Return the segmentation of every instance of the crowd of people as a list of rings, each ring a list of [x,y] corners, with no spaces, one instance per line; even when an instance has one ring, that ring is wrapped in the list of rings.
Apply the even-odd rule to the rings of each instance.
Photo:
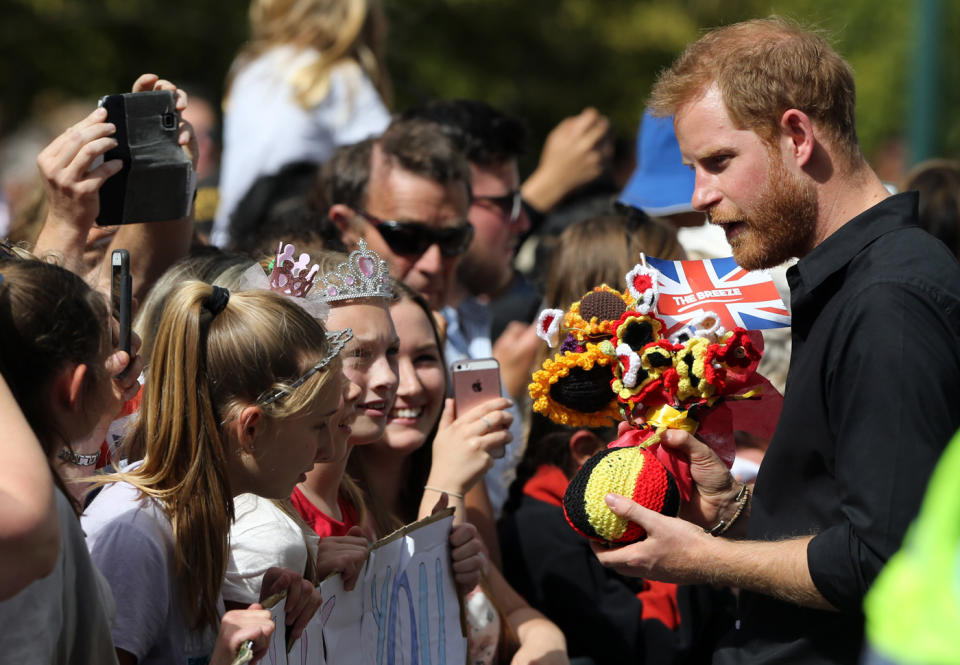
[[[890,640],[905,588],[933,594],[960,619],[953,569],[918,563],[933,548],[955,562],[960,538],[926,534],[957,519],[947,465],[956,466],[960,409],[960,166],[946,159],[918,166],[899,189],[880,180],[861,153],[854,125],[854,72],[822,36],[776,17],[715,28],[693,43],[657,78],[640,126],[632,177],[618,176],[608,120],[594,108],[559,120],[526,178],[519,169],[528,141],[522,120],[479,100],[440,100],[394,113],[383,55],[386,21],[375,0],[251,0],[251,36],[226,76],[221,154],[214,154],[212,108],[156,74],[142,74],[131,90],[172,92],[180,118],[177,139],[206,190],[184,220],[97,226],[102,185],[121,170],[116,126],[99,107],[52,139],[36,156],[44,195],[16,209],[0,252],[0,397],[7,464],[0,471],[0,660],[35,663],[232,663],[244,644],[260,659],[274,639],[296,640],[322,605],[318,584],[334,573],[353,589],[375,541],[446,506],[454,508],[448,551],[465,612],[470,664],[741,663],[941,663],[958,653],[917,627]],[[733,470],[702,440],[684,430],[667,430],[661,443],[689,462],[694,489],[676,517],[661,515],[618,495],[605,496],[610,510],[646,531],[641,541],[611,548],[582,539],[565,521],[562,496],[578,468],[618,436],[618,423],[576,429],[532,413],[526,385],[546,354],[533,322],[541,308],[566,308],[601,283],[617,288],[642,255],[677,260],[731,255],[747,270],[771,269],[792,311],[790,332],[768,335],[764,371],[785,396],[772,439],[741,431]],[[493,357],[500,363],[502,396],[459,411],[451,395],[450,362]],[[130,351],[116,347],[118,322],[109,305],[111,255],[128,249],[136,314]],[[285,592],[285,625],[275,625],[262,602]],[[924,504],[910,551],[896,553]],[[957,631],[941,611],[935,625]]]

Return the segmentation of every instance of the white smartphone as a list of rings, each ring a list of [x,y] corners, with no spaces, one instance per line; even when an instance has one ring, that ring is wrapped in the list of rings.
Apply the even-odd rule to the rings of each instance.
[[[455,416],[465,413],[478,404],[501,396],[501,386],[499,364],[495,358],[486,358],[482,359],[464,359],[451,363],[452,390],[455,403]]]

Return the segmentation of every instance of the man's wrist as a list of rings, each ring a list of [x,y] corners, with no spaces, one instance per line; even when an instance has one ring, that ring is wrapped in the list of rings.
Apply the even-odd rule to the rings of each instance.
[[[718,510],[718,521],[711,526],[703,529],[708,533],[714,536],[721,536],[728,532],[748,511],[748,507],[752,497],[752,492],[750,486],[746,483],[741,483],[733,496],[726,509]]]

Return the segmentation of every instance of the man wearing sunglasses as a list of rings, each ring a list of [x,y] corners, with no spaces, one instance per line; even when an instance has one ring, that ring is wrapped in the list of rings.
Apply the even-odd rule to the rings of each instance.
[[[320,194],[330,205],[328,215],[341,242],[348,248],[361,239],[387,261],[391,274],[425,297],[432,308],[439,310],[446,303],[458,261],[470,245],[475,232],[467,219],[470,202],[470,175],[466,161],[450,140],[432,123],[415,120],[394,121],[379,139],[366,141],[337,151],[321,172]]]

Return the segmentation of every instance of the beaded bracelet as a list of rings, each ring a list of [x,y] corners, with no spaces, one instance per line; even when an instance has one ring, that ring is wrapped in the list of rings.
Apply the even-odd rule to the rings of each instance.
[[[98,461],[100,457],[100,449],[94,454],[80,454],[64,446],[58,454],[58,457],[65,462],[78,466],[87,467],[95,465]]]
[[[745,483],[743,483],[735,498],[738,505],[736,510],[732,517],[728,520],[721,519],[716,525],[709,529],[704,530],[713,536],[717,537],[723,534],[735,523],[742,513],[750,498],[751,494],[749,486]]]

